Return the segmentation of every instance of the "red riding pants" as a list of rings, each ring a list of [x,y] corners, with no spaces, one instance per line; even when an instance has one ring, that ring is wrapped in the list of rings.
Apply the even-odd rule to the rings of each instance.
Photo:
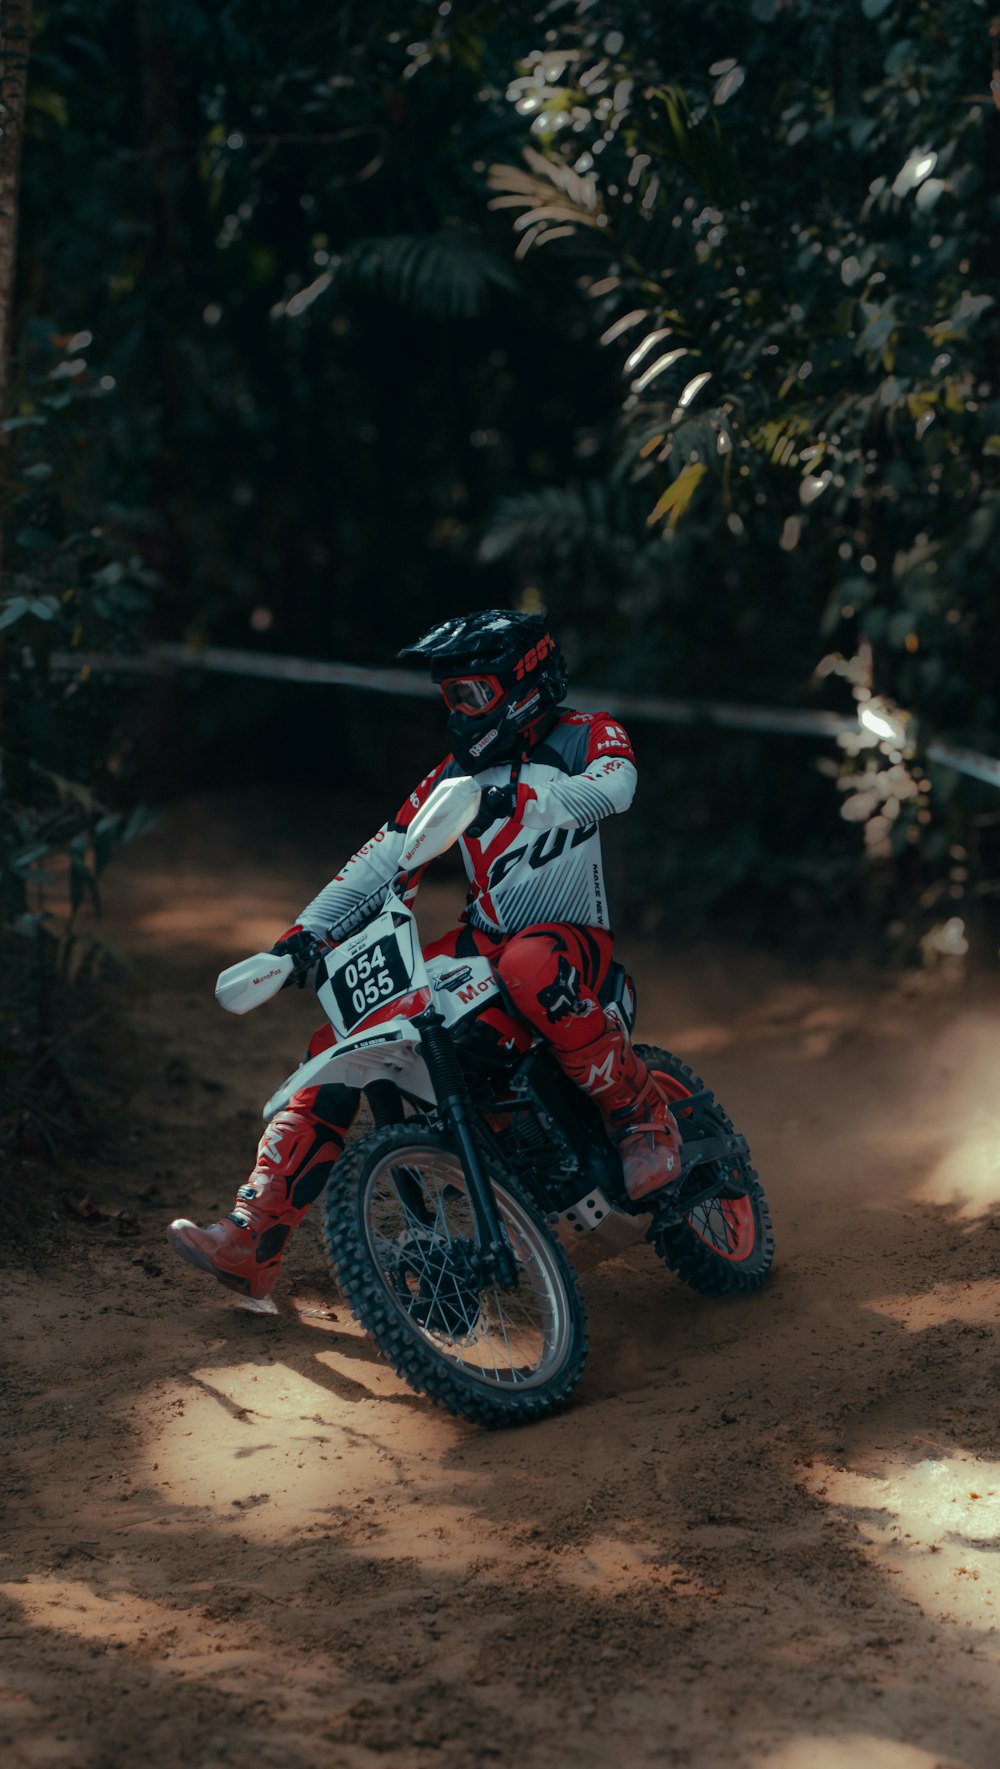
[[[559,1050],[571,1052],[588,1044],[600,1029],[602,1011],[598,997],[612,960],[613,938],[607,931],[546,922],[497,939],[464,925],[424,948],[426,958],[489,956],[510,1009],[494,1003],[479,1016],[503,1041],[525,1051],[531,1043],[529,1028]],[[359,1092],[337,1082],[297,1092],[264,1134],[258,1166],[265,1165],[273,1178],[284,1177],[290,1207],[299,1212],[320,1194],[359,1109]],[[326,1023],[312,1036],[307,1053],[310,1057],[332,1047],[336,1040],[333,1029]]]

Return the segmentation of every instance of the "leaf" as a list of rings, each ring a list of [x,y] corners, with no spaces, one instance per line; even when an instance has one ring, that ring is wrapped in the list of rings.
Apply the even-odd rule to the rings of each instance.
[[[29,611],[42,621],[50,621],[59,613],[59,602],[55,597],[47,596],[38,598],[28,598],[28,605]]]
[[[17,872],[25,872],[46,856],[51,850],[48,842],[37,843],[13,856],[10,863]]]
[[[329,279],[333,291],[380,294],[384,299],[437,318],[472,318],[486,312],[492,291],[516,292],[519,286],[512,268],[473,236],[455,231],[424,235],[395,235],[358,240],[344,253]]]
[[[878,19],[886,12],[893,0],[862,0],[862,11],[865,17],[872,20]]]
[[[872,353],[882,350],[892,336],[897,324],[897,319],[894,308],[894,297],[890,297],[880,308],[876,308],[855,346],[855,354]]]
[[[529,146],[524,149],[525,166],[495,164],[490,167],[488,178],[489,187],[507,194],[492,202],[494,208],[518,206],[518,200],[530,199],[529,207],[553,203],[553,190],[559,193],[561,211],[577,223],[596,226],[602,209],[595,173],[579,173],[556,155],[548,157]]]
[[[652,526],[666,515],[669,520],[669,527],[672,531],[690,506],[694,494],[708,470],[704,462],[694,462],[687,465],[661,496],[647,518],[647,526]]]
[[[69,120],[69,114],[66,99],[62,94],[47,88],[30,85],[27,100],[29,110],[47,117],[61,127],[65,127]]]
[[[672,140],[663,144],[664,156],[682,167],[707,195],[727,203],[742,198],[745,182],[742,167],[734,148],[723,134],[715,112],[698,119],[684,90],[677,86],[666,86],[657,92],[664,106]]]
[[[158,821],[157,813],[144,806],[138,805],[130,812],[121,831],[120,839],[123,844],[130,842],[139,835],[155,827]]]
[[[721,106],[740,89],[746,79],[746,71],[744,67],[736,66],[729,70],[719,82],[713,95],[713,105]]]
[[[8,601],[0,614],[0,631],[13,624],[29,611],[29,602],[24,596],[15,596]]]
[[[92,583],[104,587],[112,587],[120,583],[125,575],[125,569],[120,561],[112,561],[93,574]]]
[[[588,513],[582,497],[575,489],[549,488],[539,492],[501,499],[480,543],[478,558],[487,563],[500,559],[521,546],[536,542],[552,548],[577,545],[587,538],[589,529]]]

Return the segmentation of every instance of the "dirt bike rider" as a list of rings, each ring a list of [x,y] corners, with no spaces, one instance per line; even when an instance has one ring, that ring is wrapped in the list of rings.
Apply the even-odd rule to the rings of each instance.
[[[629,738],[611,714],[577,712],[562,706],[567,686],[562,656],[541,616],[492,609],[445,621],[399,655],[425,658],[448,706],[453,752],[425,778],[388,823],[356,853],[270,950],[300,962],[300,982],[322,949],[345,938],[379,909],[406,844],[406,828],[439,780],[471,772],[483,787],[479,813],[460,841],[470,889],[462,926],[425,949],[426,958],[489,955],[512,1015],[491,1007],[483,1015],[498,1040],[527,1049],[533,1032],[545,1039],[562,1069],[598,1106],[619,1149],[628,1195],[638,1202],[680,1174],[680,1135],[666,1100],[617,1019],[605,1012],[598,997],[613,957],[597,829],[602,819],[631,805],[637,776]],[[269,1124],[260,1142],[256,1165],[227,1218],[204,1229],[180,1218],[166,1232],[176,1251],[189,1262],[254,1298],[272,1291],[289,1235],[324,1188],[358,1110],[359,1094],[340,1083],[300,1091]],[[333,1030],[325,1024],[309,1044],[310,1057],[333,1044]],[[407,901],[415,894],[419,872],[407,880]]]

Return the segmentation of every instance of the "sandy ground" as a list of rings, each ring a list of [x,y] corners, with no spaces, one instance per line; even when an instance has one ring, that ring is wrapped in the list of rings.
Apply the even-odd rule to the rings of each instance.
[[[770,1769],[995,1769],[1000,1762],[1000,1087],[1000,1030],[991,993],[837,972],[803,974],[753,955],[666,952],[621,939],[640,979],[640,1032],[698,1065],[748,1136],[773,1206],[779,1258],[764,1296],[750,1303],[709,1303],[687,1291],[640,1246],[586,1276],[593,1344],[586,1377],[567,1412],[534,1428],[489,1435],[451,1419],[405,1389],[354,1325],[328,1283],[314,1227],[306,1223],[286,1260],[278,1317],[247,1316],[221,1288],[172,1259],[162,1228],[178,1212],[206,1220],[227,1208],[253,1154],[260,1103],[295,1060],[316,1007],[294,993],[240,1022],[216,1011],[211,984],[220,965],[270,942],[348,844],[345,830],[294,851],[262,814],[259,827],[205,804],[174,813],[120,865],[106,924],[136,957],[146,988],[131,1010],[130,1101],[116,1122],[113,1164],[64,1169],[62,1187],[108,1215],[67,1221],[34,1271],[22,1261],[4,1277],[7,1513],[0,1578],[0,1754],[5,1765],[262,1764],[284,1769],[501,1765],[768,1765]],[[425,938],[450,924],[457,896],[446,883],[420,898]]]

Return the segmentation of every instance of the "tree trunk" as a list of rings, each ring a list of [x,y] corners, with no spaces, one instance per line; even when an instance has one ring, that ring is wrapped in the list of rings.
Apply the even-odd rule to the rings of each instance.
[[[11,330],[16,259],[19,183],[30,45],[31,0],[0,0],[0,422],[5,418],[11,353]],[[6,503],[7,451],[5,434],[0,430],[0,580],[2,584],[3,548],[3,516]],[[3,642],[0,638],[0,734],[3,728],[4,678]],[[0,790],[3,782],[3,753],[0,747]]]
[[[6,400],[11,350],[11,325],[16,258],[19,182],[30,44],[31,0],[0,0],[0,421],[6,414]]]

